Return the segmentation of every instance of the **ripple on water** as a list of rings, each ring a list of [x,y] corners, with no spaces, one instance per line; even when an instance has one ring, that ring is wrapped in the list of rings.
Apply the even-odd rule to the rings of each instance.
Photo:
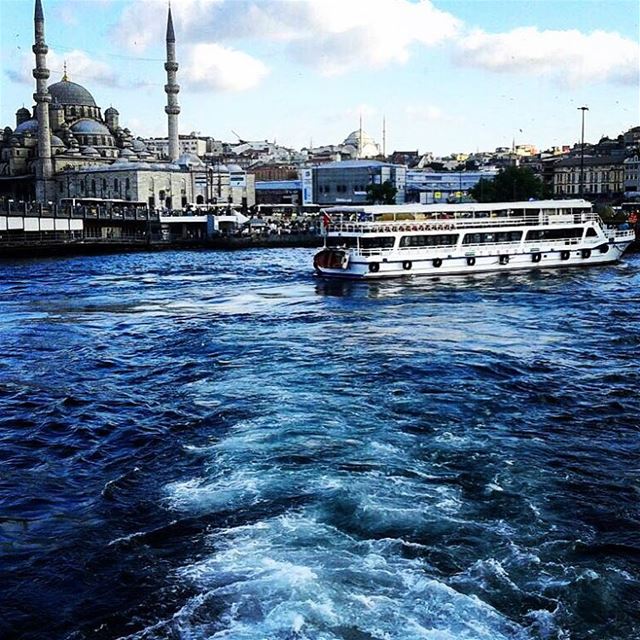
[[[11,637],[136,638],[352,640],[564,640],[591,637],[634,640],[640,631],[635,603],[640,599],[637,533],[639,514],[637,373],[639,257],[614,267],[464,278],[364,283],[323,282],[310,276],[308,249],[242,252],[175,252],[0,264],[0,337],[5,355],[0,365],[0,542],[3,546],[0,633]]]

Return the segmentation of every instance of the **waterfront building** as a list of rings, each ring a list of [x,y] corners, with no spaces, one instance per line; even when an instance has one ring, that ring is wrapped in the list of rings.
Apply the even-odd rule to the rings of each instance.
[[[207,149],[207,139],[198,136],[194,133],[187,135],[179,135],[178,141],[179,155],[188,154],[193,154],[199,157],[205,156]],[[169,155],[169,137],[157,137],[155,138],[145,138],[144,143],[149,151],[153,153],[158,159],[168,159]]]
[[[406,201],[424,204],[455,202],[459,202],[468,198],[469,191],[478,184],[481,178],[492,179],[498,174],[497,168],[479,171],[429,171],[413,169],[408,169],[406,175]]]
[[[316,204],[320,205],[339,204],[365,204],[368,198],[367,189],[368,185],[380,185],[386,182],[390,182],[396,190],[395,204],[401,204],[405,202],[406,167],[374,160],[350,160],[352,161],[335,162],[304,168],[302,174],[303,204]]]
[[[302,202],[302,180],[294,179],[296,180],[281,180],[261,181],[255,183],[256,205],[288,205],[299,206]]]
[[[623,195],[625,188],[625,173],[624,156],[616,155],[586,156],[582,159],[579,154],[558,161],[554,166],[553,187],[554,196],[560,197],[578,195],[593,201],[613,201]]]
[[[640,151],[636,150],[636,152],[631,156],[625,159],[623,163],[624,169],[624,198],[633,200],[640,199]]]

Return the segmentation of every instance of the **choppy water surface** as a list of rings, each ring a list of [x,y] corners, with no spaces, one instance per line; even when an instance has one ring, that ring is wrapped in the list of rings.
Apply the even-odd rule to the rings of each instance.
[[[640,635],[640,400],[638,396],[640,331],[640,255],[612,267],[456,279],[358,283],[323,282],[311,277],[309,249],[236,252],[189,252],[0,263],[0,638],[52,639],[413,640],[637,639]]]

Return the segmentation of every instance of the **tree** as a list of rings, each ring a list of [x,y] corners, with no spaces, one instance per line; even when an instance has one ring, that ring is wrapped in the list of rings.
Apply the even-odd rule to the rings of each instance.
[[[397,190],[390,181],[386,181],[381,184],[371,184],[366,187],[367,197],[367,204],[394,204],[397,192]]]
[[[547,196],[547,190],[542,180],[534,174],[529,167],[508,167],[503,169],[492,179],[483,178],[469,191],[473,198],[479,202],[498,202],[525,201],[531,199],[541,199]]]

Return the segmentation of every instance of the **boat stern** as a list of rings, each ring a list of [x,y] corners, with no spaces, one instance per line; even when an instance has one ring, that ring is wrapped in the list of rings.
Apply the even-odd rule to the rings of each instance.
[[[322,275],[341,275],[348,269],[350,256],[348,251],[341,249],[329,248],[325,247],[315,254],[313,263],[315,271]]]

